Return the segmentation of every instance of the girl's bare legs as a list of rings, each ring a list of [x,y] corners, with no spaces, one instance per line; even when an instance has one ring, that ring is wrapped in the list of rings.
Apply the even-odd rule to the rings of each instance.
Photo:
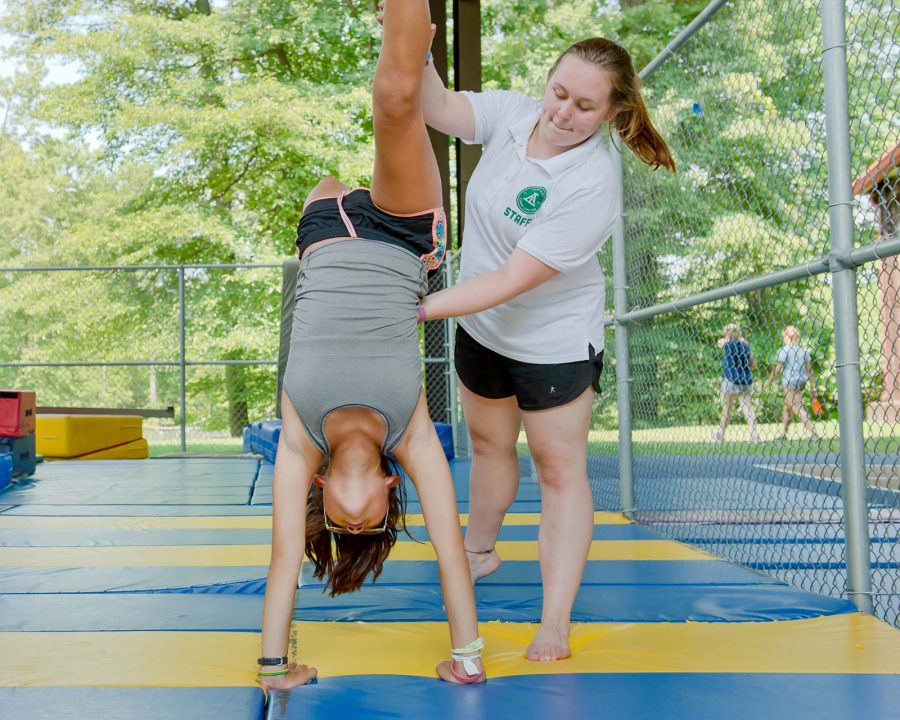
[[[785,398],[782,410],[782,421],[783,427],[781,437],[781,439],[786,439],[789,426],[792,419],[792,392],[790,388],[784,387]]]
[[[722,410],[719,429],[716,438],[717,442],[723,442],[726,427],[730,419],[731,413],[734,405],[735,395],[734,393],[723,392],[721,395]]]
[[[539,536],[539,553],[543,590],[541,625],[525,655],[530,660],[557,660],[571,655],[568,640],[571,612],[590,548],[593,532],[593,501],[587,478],[587,443],[594,393],[589,387],[582,395],[568,404],[548,410],[523,413],[527,439],[537,470],[541,492],[541,522]]]
[[[376,154],[371,191],[372,201],[385,211],[398,214],[409,214],[433,209],[443,204],[440,174],[423,118],[421,106],[422,84],[426,55],[431,42],[430,11],[426,0],[389,0],[384,7],[383,42],[373,82],[373,111]]]
[[[336,197],[349,190],[348,186],[330,175],[322,178],[316,186],[309,193],[304,203],[304,210],[313,202],[326,198]]]
[[[751,442],[758,442],[759,439],[756,427],[756,414],[752,404],[752,397],[750,392],[743,392],[738,395],[741,409],[747,421],[750,432]]]
[[[521,425],[521,413],[514,398],[490,399],[479,396],[461,385],[460,390],[467,424],[472,443],[472,461],[470,476],[469,522],[466,533],[466,549],[473,583],[480,578],[490,574],[499,568],[501,560],[494,547],[506,512],[514,500],[519,486],[519,467],[516,445]]]
[[[797,416],[801,421],[808,432],[813,435],[815,434],[815,429],[803,405],[803,391],[785,387],[785,392],[785,434],[792,414]]]

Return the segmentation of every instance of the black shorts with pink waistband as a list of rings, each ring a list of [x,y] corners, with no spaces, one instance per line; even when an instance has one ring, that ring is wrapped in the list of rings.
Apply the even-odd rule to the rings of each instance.
[[[393,214],[379,208],[371,199],[370,191],[365,188],[357,188],[339,197],[323,198],[309,204],[302,215],[297,231],[297,246],[301,257],[307,248],[322,240],[350,237],[385,242],[402,248],[419,257],[429,272],[436,270],[442,262],[446,246],[446,218],[443,208],[438,208],[410,215]],[[351,225],[348,229],[341,213],[341,209]]]

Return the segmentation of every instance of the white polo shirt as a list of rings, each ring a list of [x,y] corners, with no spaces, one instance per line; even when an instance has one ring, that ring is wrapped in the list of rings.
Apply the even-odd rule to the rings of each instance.
[[[611,159],[599,131],[584,143],[547,160],[526,158],[527,143],[539,116],[541,104],[523,95],[505,90],[480,93],[464,92],[475,113],[475,133],[472,144],[482,143],[485,149],[467,188],[465,224],[460,281],[499,268],[517,246],[561,274],[502,305],[458,319],[460,324],[477,342],[506,357],[525,362],[551,364],[588,360],[590,343],[598,354],[604,345],[605,282],[596,255],[610,234],[620,204]]]

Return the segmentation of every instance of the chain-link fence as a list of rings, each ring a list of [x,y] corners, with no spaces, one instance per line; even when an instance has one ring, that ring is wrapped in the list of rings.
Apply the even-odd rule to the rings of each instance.
[[[0,317],[0,387],[38,389],[38,404],[43,407],[122,408],[145,411],[144,434],[154,455],[177,451],[234,452],[241,451],[241,431],[248,422],[276,416],[277,353],[282,305],[282,268],[277,265],[174,265],[128,267],[0,268],[0,299],[5,311]],[[428,392],[430,414],[436,422],[457,423],[458,412],[454,376],[451,370],[452,330],[444,323],[429,323],[422,328],[423,381]],[[432,292],[445,285],[459,258],[451,255],[430,283]]]
[[[896,9],[890,0],[855,2],[795,0],[783,1],[714,2],[641,73],[650,114],[675,154],[679,173],[650,172],[627,150],[623,153],[624,219],[598,257],[607,279],[608,325],[615,326],[615,342],[608,335],[603,390],[596,399],[588,451],[589,473],[597,509],[618,509],[664,533],[812,591],[851,598],[861,607],[900,627],[900,245],[895,230],[898,220],[898,138]],[[457,437],[465,435],[461,415]]]
[[[846,3],[836,2],[760,2],[716,3],[643,74],[650,113],[680,165],[678,174],[648,173],[627,151],[624,155],[624,229],[622,262],[627,290],[616,310],[618,335],[626,338],[630,364],[617,368],[632,420],[620,449],[635,456],[631,480],[612,457],[598,457],[592,474],[599,503],[622,508],[667,534],[810,590],[850,598],[900,626],[900,380],[900,279],[896,255],[898,129],[896,8],[890,0]],[[606,427],[614,417],[604,409],[598,424]],[[605,455],[597,443],[591,455]]]
[[[278,323],[280,314],[281,268],[277,265],[177,265],[169,266],[48,268],[5,268],[0,271],[0,339],[0,388],[36,388],[39,407],[120,408],[145,411],[144,432],[153,455],[182,451],[240,452],[242,430],[248,421],[274,417],[277,374]]]
[[[452,371],[453,343],[453,327],[451,323],[430,322],[422,325],[420,329],[420,348],[424,363],[423,372],[423,382],[426,392],[430,416],[435,422],[453,424],[457,423],[455,376]],[[448,249],[440,269],[432,274],[429,281],[429,292],[436,292],[452,283],[457,261],[453,251]]]
[[[649,172],[627,152],[623,153],[624,220],[599,257],[608,278],[609,317],[617,336],[607,343],[603,391],[596,400],[589,444],[589,472],[598,508],[619,509],[665,533],[813,591],[846,596],[900,626],[900,267],[897,238],[898,202],[897,26],[893,1],[715,1],[642,73],[652,118],[674,151],[679,173]],[[239,450],[240,429],[247,420],[274,417],[281,280],[280,266],[149,266],[137,268],[3,269],[0,275],[0,387],[39,387],[39,404],[175,409],[171,420],[148,419],[144,430],[156,450]],[[433,420],[454,423],[457,453],[466,454],[467,440],[452,367],[453,323],[427,323],[421,331],[425,381]],[[432,277],[432,290],[455,279],[459,256],[449,252],[442,272]]]

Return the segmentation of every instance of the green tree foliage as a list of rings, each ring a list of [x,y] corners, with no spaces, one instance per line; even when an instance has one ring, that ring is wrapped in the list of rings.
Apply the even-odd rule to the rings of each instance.
[[[0,197],[0,249],[8,266],[275,262],[292,252],[296,222],[306,194],[324,174],[336,175],[350,184],[365,184],[372,162],[369,86],[379,38],[372,2],[347,2],[339,9],[319,2],[178,2],[30,1],[6,6],[2,26],[16,39],[12,52],[20,68],[16,78],[0,88],[6,118],[0,146],[5,175]],[[172,270],[81,274],[59,273],[8,276],[0,290],[6,331],[18,341],[3,348],[5,360],[176,360],[178,355],[178,277]],[[186,272],[188,359],[272,359],[277,345],[279,271],[210,271],[199,269]],[[174,373],[162,369],[113,382],[101,373],[60,382],[58,371],[35,371],[15,382],[39,385],[44,403],[133,404],[153,395],[173,405]],[[212,369],[191,372],[193,391],[220,394],[197,414],[206,425],[229,425],[229,409],[246,405],[239,393],[254,395],[254,369],[229,370],[227,399]],[[56,84],[43,81],[52,63],[71,63],[78,73],[75,81]],[[251,409],[257,418],[271,413],[275,387],[265,371],[265,406]]]
[[[276,262],[293,250],[294,229],[304,197],[322,175],[336,175],[349,184],[367,183],[372,161],[369,85],[380,39],[373,0],[323,3],[312,0],[23,0],[0,5],[0,25],[13,39],[14,77],[0,79],[0,249],[4,266]],[[768,3],[756,0],[726,7],[714,21],[715,35],[698,35],[645,84],[654,119],[675,150],[680,172],[674,178],[630,163],[626,167],[631,304],[642,307],[800,261],[827,248],[818,2]],[[0,274],[3,334],[17,339],[0,347],[3,360],[177,360],[178,276],[172,271]],[[764,367],[770,364],[782,325],[799,320],[822,372],[832,367],[828,282],[813,281],[724,302],[637,329],[633,345],[639,422],[710,420],[716,412],[712,379],[719,373],[715,339],[726,321],[739,320]],[[592,35],[610,36],[625,45],[642,68],[706,5],[706,1],[614,0],[483,0],[484,86],[513,88],[539,96],[549,66],[570,42]],[[279,270],[196,270],[186,271],[188,359],[273,358],[277,342]],[[849,17],[854,172],[883,152],[891,129],[890,56],[878,54],[890,0],[853,3]],[[164,368],[5,375],[38,385],[48,402],[175,404],[178,371]],[[188,412],[203,426],[226,428],[246,413],[250,418],[270,415],[274,382],[266,368],[192,368],[187,379],[197,398]],[[67,63],[74,77],[59,83],[49,70]],[[877,344],[877,323],[865,325],[863,343]],[[877,313],[877,302],[865,301],[860,312]]]
[[[76,61],[81,71],[76,82],[44,89],[37,117],[81,140],[98,141],[109,170],[131,162],[153,169],[154,178],[122,210],[128,213],[192,205],[197,213],[222,221],[225,225],[191,252],[193,261],[226,261],[278,257],[290,250],[294,225],[305,194],[325,174],[335,174],[353,183],[365,179],[371,166],[368,80],[376,53],[377,32],[371,3],[347,3],[338,14],[333,7],[318,2],[231,2],[213,11],[206,2],[25,2],[7,14],[6,26],[21,39],[20,52],[28,58]],[[159,259],[182,260],[181,253]]]
[[[755,0],[722,8],[712,22],[646,81],[644,90],[655,122],[675,152],[679,174],[651,173],[626,151],[626,222],[630,306],[645,307],[802,262],[828,252],[827,169],[824,128],[821,32],[818,2],[774,3]],[[726,323],[738,321],[753,346],[763,378],[771,370],[785,324],[799,324],[824,390],[826,408],[836,408],[836,392],[830,284],[825,276],[646,322],[633,329],[631,351],[636,423],[647,425],[714,422],[718,416],[717,379],[721,373],[721,356],[715,343]],[[514,88],[538,97],[550,65],[571,41],[596,34],[613,38],[629,49],[637,68],[642,68],[708,3],[641,1],[506,2],[483,0],[485,87]],[[857,175],[896,138],[896,103],[890,101],[896,63],[889,34],[890,0],[869,0],[848,5],[847,23],[853,170]],[[880,383],[877,277],[871,268],[860,272],[861,345],[867,396],[877,396]],[[597,424],[615,424],[612,393],[607,393],[595,415]],[[874,242],[874,222],[867,216],[858,222],[858,244]],[[777,412],[779,399],[774,391],[764,397],[763,417],[770,420]]]
[[[610,37],[628,49],[637,69],[644,66],[700,12],[707,3],[695,0],[677,0],[673,2],[646,0],[642,2],[620,3],[613,0],[482,0],[483,26],[483,79],[485,88],[515,89],[539,98],[542,94],[547,72],[560,53],[573,42],[593,36]]]
[[[626,165],[626,224],[631,304],[642,308],[809,261],[829,252],[827,173],[821,28],[817,1],[771,4],[760,0],[725,8],[645,84],[653,119],[674,150],[679,174],[649,173],[630,157]],[[647,424],[715,421],[718,411],[714,378],[721,373],[721,358],[715,343],[726,323],[738,322],[753,348],[763,378],[772,369],[784,326],[797,325],[810,352],[827,408],[836,408],[832,301],[828,276],[820,276],[664,317],[636,328],[633,338],[635,393],[644,400],[636,419]],[[876,0],[848,6],[851,142],[855,176],[884,151],[895,135],[896,108],[884,104],[890,50],[883,45],[885,0]],[[871,269],[860,271],[863,376],[880,382],[877,309]],[[780,400],[775,392],[763,397],[763,418],[775,419]],[[874,242],[874,223],[869,219],[859,224],[858,244]]]

